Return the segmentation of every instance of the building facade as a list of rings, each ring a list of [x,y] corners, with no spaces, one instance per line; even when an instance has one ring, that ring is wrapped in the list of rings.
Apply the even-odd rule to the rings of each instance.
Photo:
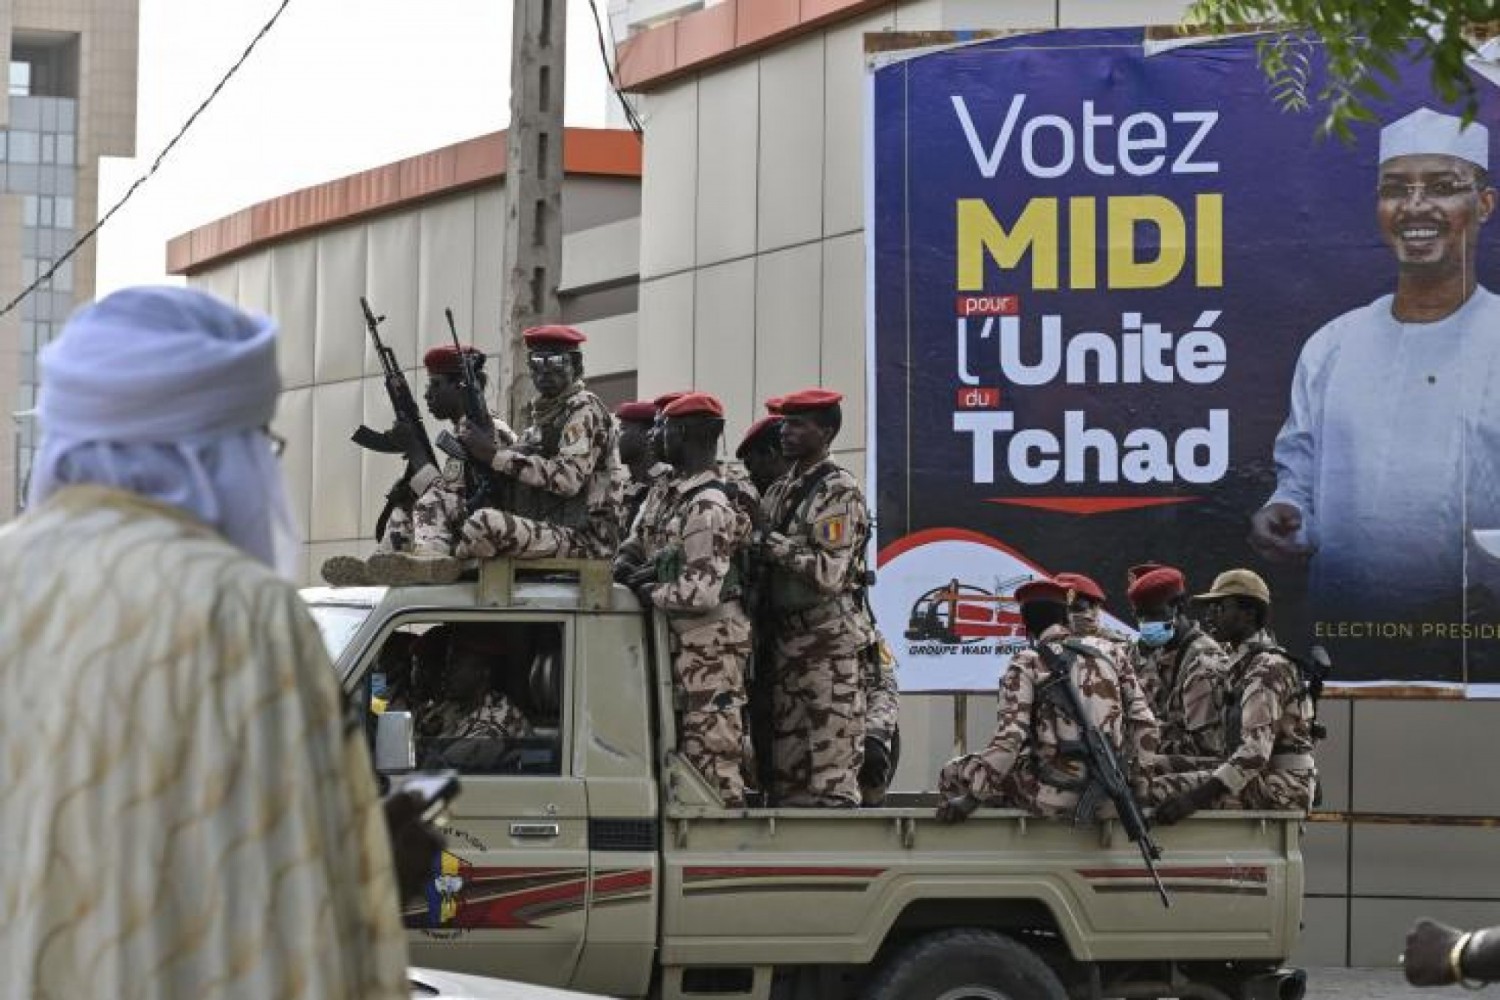
[[[0,41],[8,53],[8,99],[0,107],[0,287],[7,290],[4,301],[45,273],[98,218],[98,163],[100,156],[132,156],[135,150],[138,19],[138,0],[5,0],[0,3]],[[91,241],[59,267],[51,279],[0,320],[0,521],[18,511],[35,443],[36,352],[55,336],[73,307],[94,297],[95,247]]]
[[[360,423],[384,430],[393,420],[377,357],[366,333],[358,299],[364,295],[382,316],[381,335],[405,372],[420,406],[425,380],[420,358],[430,348],[450,341],[443,310],[451,307],[461,339],[486,350],[491,387],[496,385],[502,316],[505,135],[502,131],[275,198],[177,237],[168,247],[168,270],[245,308],[274,316],[281,325],[279,356],[284,389],[274,429],[289,442],[283,457],[292,504],[306,538],[305,580],[314,582],[321,562],[334,555],[367,555],[375,547],[374,526],[387,491],[402,471],[401,459],[359,449],[349,439]],[[564,141],[562,318],[588,334],[585,358],[589,386],[611,404],[634,398],[639,228],[640,139],[627,130],[567,129]]]
[[[913,0],[901,3],[848,0],[615,0],[618,76],[638,100],[647,135],[642,191],[638,368],[642,395],[690,385],[720,394],[727,404],[731,438],[750,423],[766,397],[816,382],[840,390],[848,400],[836,457],[859,476],[865,472],[866,310],[864,115],[865,34],[947,30],[1069,28],[1176,23],[1187,5],[1169,0]],[[1498,711],[1494,703],[1431,697],[1435,692],[1345,689],[1322,703],[1330,738],[1318,748],[1323,798],[1303,841],[1309,874],[1300,962],[1311,964],[1393,965],[1411,921],[1423,914],[1465,926],[1500,924],[1500,881],[1485,860],[1500,850],[1500,774],[1461,765],[1490,742]],[[994,696],[907,696],[901,701],[904,754],[897,789],[931,789],[938,767],[958,746],[981,747],[994,729]]]

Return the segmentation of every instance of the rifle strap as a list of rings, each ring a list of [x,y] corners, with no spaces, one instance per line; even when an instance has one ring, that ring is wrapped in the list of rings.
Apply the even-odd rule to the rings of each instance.
[[[830,460],[825,460],[820,466],[804,479],[786,498],[781,521],[775,526],[778,533],[785,534],[794,522],[803,518],[817,488],[837,471],[837,466]]]

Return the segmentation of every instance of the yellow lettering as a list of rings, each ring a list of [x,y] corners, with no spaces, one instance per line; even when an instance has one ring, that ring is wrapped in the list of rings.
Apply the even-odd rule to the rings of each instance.
[[[1097,222],[1096,200],[1092,197],[1073,197],[1069,199],[1070,242],[1070,286],[1074,289],[1093,289],[1097,286],[1096,245],[1095,235]]]
[[[1015,269],[1029,251],[1032,257],[1032,290],[1056,290],[1058,286],[1058,206],[1056,198],[1035,198],[1029,202],[1008,233],[983,199],[959,199],[957,203],[958,290],[962,292],[984,291],[984,269],[986,254],[1003,270]]]
[[[1219,194],[1199,194],[1196,198],[1196,244],[1197,286],[1205,288],[1223,287],[1223,196]]]
[[[1112,197],[1108,199],[1108,286],[1112,289],[1154,288],[1168,285],[1182,270],[1186,255],[1186,223],[1180,210],[1168,199],[1153,195]],[[1143,223],[1155,225],[1159,235],[1159,252],[1154,260],[1137,260],[1135,237],[1137,226]]]

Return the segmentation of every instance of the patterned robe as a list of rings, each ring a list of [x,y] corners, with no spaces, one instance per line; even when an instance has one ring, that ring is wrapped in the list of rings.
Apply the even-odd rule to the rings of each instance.
[[[406,951],[387,832],[362,734],[346,724],[345,704],[316,627],[294,589],[194,519],[131,494],[88,485],[65,489],[0,533],[0,803],[0,997],[207,999],[232,997],[405,998]]]

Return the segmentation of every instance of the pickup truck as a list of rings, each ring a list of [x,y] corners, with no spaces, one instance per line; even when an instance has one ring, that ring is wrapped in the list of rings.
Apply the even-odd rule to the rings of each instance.
[[[1304,877],[1300,814],[1207,812],[1154,833],[1163,853],[1158,867],[1172,904],[1164,908],[1137,849],[1112,820],[1084,828],[1011,810],[983,809],[958,826],[938,824],[931,794],[892,794],[883,807],[845,810],[722,807],[708,784],[678,754],[666,624],[608,578],[607,563],[484,563],[476,581],[395,589],[315,588],[303,592],[349,693],[366,716],[377,768],[385,775],[445,761],[387,696],[389,662],[418,663],[412,685],[439,696],[444,657],[426,634],[483,624],[497,636],[490,682],[529,722],[498,754],[462,754],[462,792],[444,823],[448,844],[423,904],[407,910],[413,963],[628,998],[795,1000],[1100,1000],[1108,997],[1297,1000],[1306,977],[1282,966],[1299,936]],[[413,652],[391,662],[380,655],[388,645]]]

